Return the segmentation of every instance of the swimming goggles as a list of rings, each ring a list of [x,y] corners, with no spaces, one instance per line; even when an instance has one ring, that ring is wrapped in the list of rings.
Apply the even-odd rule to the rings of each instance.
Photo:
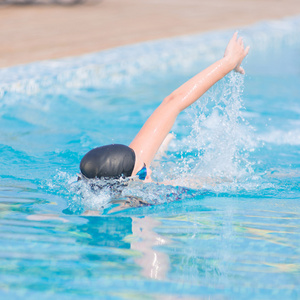
[[[147,170],[145,162],[144,165],[142,169],[136,174],[140,180],[145,180],[147,175]]]

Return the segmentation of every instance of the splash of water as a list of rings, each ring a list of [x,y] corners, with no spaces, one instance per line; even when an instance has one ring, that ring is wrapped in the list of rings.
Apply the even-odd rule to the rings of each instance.
[[[183,140],[179,148],[184,148],[183,145],[188,145],[181,163],[174,159],[178,172],[174,172],[167,168],[166,178],[171,178],[174,173],[179,174],[175,180],[165,180],[163,185],[147,184],[132,182],[124,187],[118,194],[114,193],[107,187],[92,190],[89,186],[80,184],[72,200],[73,205],[77,203],[85,209],[102,211],[108,206],[112,199],[124,200],[130,207],[132,201],[138,199],[138,203],[153,205],[180,200],[189,196],[189,192],[182,191],[180,187],[187,187],[199,192],[204,187],[216,191],[227,191],[241,183],[242,178],[248,177],[253,173],[252,164],[248,158],[249,154],[255,147],[255,142],[252,136],[252,129],[243,116],[242,94],[243,90],[243,76],[235,73],[231,73],[192,107],[188,113],[190,119],[193,120],[191,132],[188,137]],[[174,160],[172,163],[174,168]]]
[[[256,144],[252,134],[252,128],[243,116],[243,110],[242,97],[244,79],[242,75],[232,72],[214,88],[192,106],[188,113],[191,120],[193,120],[191,134],[183,140],[183,144],[187,146],[187,154],[184,159],[176,182],[195,187],[212,186],[224,182],[236,182],[243,177],[253,174],[252,164],[249,159],[249,153],[254,150]]]

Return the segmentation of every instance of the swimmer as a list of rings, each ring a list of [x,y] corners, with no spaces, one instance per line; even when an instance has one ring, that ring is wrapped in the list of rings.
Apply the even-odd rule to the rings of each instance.
[[[81,174],[83,178],[107,178],[136,177],[147,182],[151,181],[151,172],[150,167],[152,160],[169,133],[179,113],[199,99],[207,90],[226,75],[233,70],[245,75],[244,69],[240,65],[248,53],[249,47],[245,47],[242,39],[236,32],[228,43],[223,57],[201,72],[196,75],[166,97],[163,101],[147,120],[129,146],[117,144],[108,145],[96,148],[88,152],[82,159],[80,165]]]

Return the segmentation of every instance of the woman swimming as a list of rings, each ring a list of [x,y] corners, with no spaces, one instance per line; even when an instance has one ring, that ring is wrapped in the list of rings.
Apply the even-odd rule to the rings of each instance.
[[[151,174],[150,165],[156,153],[170,131],[179,113],[199,99],[207,90],[226,75],[233,70],[242,74],[245,73],[241,63],[248,53],[250,47],[244,47],[242,37],[238,38],[236,31],[229,42],[224,53],[224,57],[196,75],[166,97],[163,101],[147,120],[129,146],[114,144],[96,148],[88,152],[82,159],[80,165],[80,169],[83,176],[87,178],[110,178],[129,177],[137,175],[142,180],[151,181]]]

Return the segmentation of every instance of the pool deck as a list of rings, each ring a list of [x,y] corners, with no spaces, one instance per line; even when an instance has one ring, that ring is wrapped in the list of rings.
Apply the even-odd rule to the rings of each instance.
[[[88,0],[83,4],[67,6],[40,4],[36,5],[6,5],[0,0],[0,68],[42,60],[74,56],[139,42],[181,35],[200,33],[218,29],[240,28],[264,20],[277,19],[290,16],[300,15],[300,0],[184,0],[92,0]]]

